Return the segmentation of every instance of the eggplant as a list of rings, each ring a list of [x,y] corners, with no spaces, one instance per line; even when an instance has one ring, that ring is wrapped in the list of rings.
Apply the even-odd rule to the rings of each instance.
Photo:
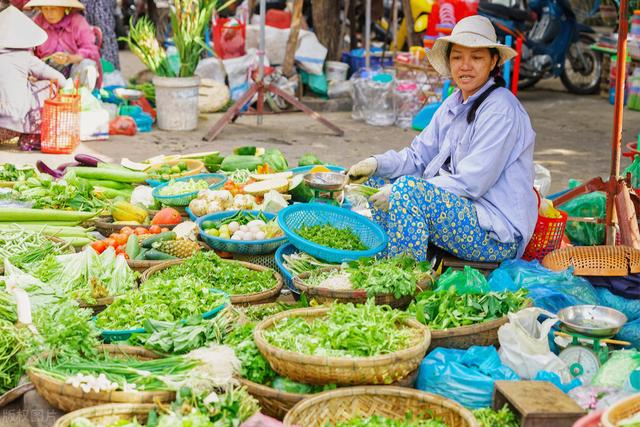
[[[66,163],[59,165],[56,169],[56,170],[61,172],[64,173],[68,167],[72,167],[81,165],[80,163],[76,162],[68,162],[70,163]]]
[[[75,160],[85,166],[92,167],[97,167],[99,163],[104,163],[104,161],[95,157],[89,155],[83,154],[77,154],[74,158]]]
[[[57,179],[61,178],[64,176],[64,172],[59,171],[53,169],[46,165],[43,161],[39,160],[36,162],[36,166],[39,172],[43,173],[48,174]]]

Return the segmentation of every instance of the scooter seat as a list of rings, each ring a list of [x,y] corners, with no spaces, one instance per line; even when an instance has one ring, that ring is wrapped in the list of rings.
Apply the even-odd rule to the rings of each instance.
[[[523,22],[532,20],[532,18],[528,11],[517,8],[513,8],[498,4],[484,2],[479,3],[479,11],[482,13],[496,16],[504,19]]]

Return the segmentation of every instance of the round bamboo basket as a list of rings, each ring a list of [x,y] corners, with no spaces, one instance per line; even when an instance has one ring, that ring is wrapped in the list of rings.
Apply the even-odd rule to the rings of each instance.
[[[234,295],[230,295],[230,301],[232,305],[252,305],[273,302],[277,299],[280,294],[283,284],[282,276],[275,270],[262,266],[245,262],[229,260],[223,260],[226,262],[233,262],[255,271],[272,271],[276,281],[276,286],[265,291],[248,294]],[[143,273],[141,278],[142,284],[157,272],[172,266],[182,263],[185,260],[169,260],[148,269]]]
[[[470,411],[453,401],[440,396],[412,389],[388,386],[362,386],[341,389],[320,393],[297,404],[284,418],[284,427],[302,426],[307,427],[322,427],[358,417],[367,417],[375,415],[402,420],[409,411],[416,417],[424,416],[440,419],[449,427],[480,427],[479,423]]]
[[[87,419],[96,425],[115,425],[118,421],[125,420],[129,421],[135,419],[140,423],[146,424],[149,412],[156,406],[153,404],[105,404],[76,410],[63,416],[56,421],[53,427],[69,427],[75,419],[82,417]]]
[[[34,388],[33,384],[29,382],[18,386],[0,395],[0,408],[4,407],[17,399],[21,397],[27,392]]]
[[[241,385],[245,386],[250,394],[257,399],[261,407],[261,412],[278,420],[282,420],[289,411],[298,403],[306,398],[314,396],[316,394],[301,394],[293,393],[277,390],[271,387],[259,384],[243,378],[239,378]],[[408,376],[392,384],[396,386],[403,387],[413,388],[418,374],[418,369]]]
[[[119,233],[121,229],[125,227],[129,227],[133,228],[142,227],[148,229],[151,227],[151,224],[147,225],[133,224],[114,224],[113,217],[109,216],[104,217],[100,217],[94,221],[93,226],[101,235],[107,237],[113,233]],[[158,224],[160,227],[165,228],[172,229],[178,224]]]
[[[331,308],[325,307],[319,308],[306,308],[286,311],[266,318],[255,327],[253,334],[254,340],[261,353],[267,359],[273,370],[283,376],[302,383],[313,384],[359,385],[368,384],[389,384],[407,376],[417,368],[426,353],[430,343],[431,337],[429,329],[412,318],[403,321],[404,326],[415,329],[418,333],[408,348],[388,354],[370,357],[335,357],[306,355],[281,349],[270,344],[263,336],[263,331],[269,328],[282,319],[292,316],[297,316],[310,320],[320,317],[324,317]]]
[[[640,413],[640,392],[618,402],[605,411],[601,419],[601,424],[605,427],[616,427],[620,422],[637,414]]]
[[[130,403],[135,404],[159,402],[172,402],[175,398],[175,392],[169,391],[145,391],[135,392],[113,391],[90,392],[86,393],[81,389],[52,378],[27,368],[27,374],[39,394],[52,406],[63,411],[68,412],[88,407],[110,403]],[[159,358],[157,354],[140,347],[105,344],[99,347],[101,351],[105,351],[114,357],[119,355],[136,358],[142,360],[149,360]]]
[[[309,278],[311,272],[306,272],[294,277],[294,284],[296,288],[318,302],[318,303],[333,302],[361,304],[366,303],[368,299],[366,291],[362,289],[333,289],[315,286],[307,286],[304,281]],[[416,294],[428,288],[428,286],[433,284],[433,280],[424,280],[417,283],[417,287],[416,292],[412,295],[396,298],[391,294],[380,294],[375,296],[375,305],[388,305],[394,308],[406,308],[411,302]],[[327,267],[318,271],[332,271],[341,268],[337,267]]]

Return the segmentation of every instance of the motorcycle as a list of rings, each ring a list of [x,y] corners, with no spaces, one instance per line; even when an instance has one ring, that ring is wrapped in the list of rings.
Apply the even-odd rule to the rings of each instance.
[[[518,85],[519,89],[531,88],[542,79],[550,77],[560,77],[563,84],[570,92],[577,94],[592,94],[598,92],[601,78],[602,58],[601,54],[590,49],[590,45],[596,42],[594,29],[578,22],[568,0],[530,0],[527,10],[517,7],[510,7],[499,4],[480,2],[478,13],[490,19],[496,28],[498,35],[504,40],[505,35],[511,35],[515,41],[518,37],[523,38],[523,43]]]

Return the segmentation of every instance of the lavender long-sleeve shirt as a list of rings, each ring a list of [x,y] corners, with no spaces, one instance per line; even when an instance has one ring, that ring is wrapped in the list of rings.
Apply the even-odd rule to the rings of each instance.
[[[392,150],[375,157],[378,163],[376,176],[393,179],[406,175],[420,176],[436,186],[472,201],[476,209],[480,226],[501,243],[519,242],[518,256],[521,256],[532,234],[537,218],[537,200],[533,190],[534,170],[533,155],[535,136],[528,115],[516,97],[504,87],[494,90],[477,110],[475,122],[467,124],[467,114],[474,100],[494,83],[492,78],[478,92],[464,101],[459,90],[444,101],[427,128],[414,139],[410,146],[398,152]]]

